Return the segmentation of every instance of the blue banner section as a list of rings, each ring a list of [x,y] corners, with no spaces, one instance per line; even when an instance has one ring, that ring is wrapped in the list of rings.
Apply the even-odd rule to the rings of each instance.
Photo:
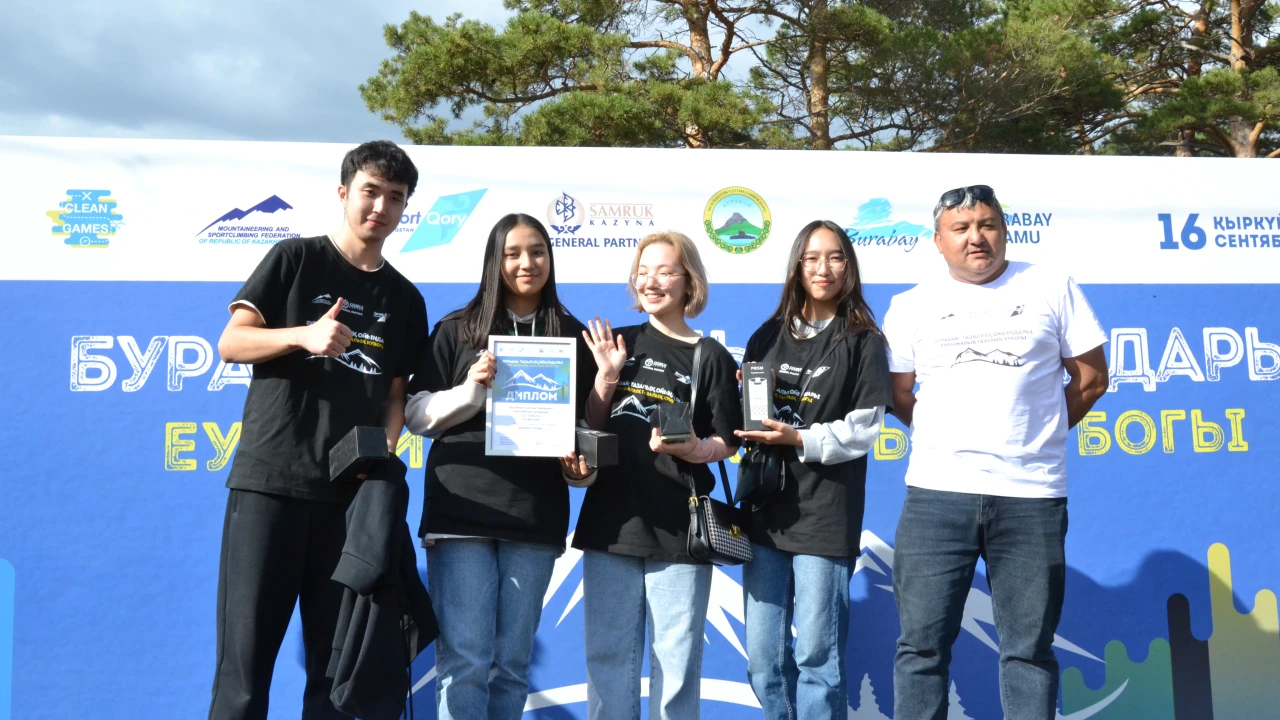
[[[214,670],[217,569],[229,463],[238,440],[248,368],[219,364],[215,347],[238,283],[64,282],[0,282],[11,350],[4,354],[0,406],[6,409],[0,452],[5,459],[0,532],[0,718],[204,718]],[[1108,349],[1113,388],[1069,440],[1069,513],[1067,601],[1055,648],[1063,670],[1061,711],[1063,718],[1202,718],[1187,708],[1211,707],[1215,718],[1252,717],[1241,708],[1280,707],[1280,643],[1273,590],[1280,586],[1277,465],[1280,455],[1280,370],[1280,285],[1086,285],[1085,291],[1112,339]],[[851,588],[853,602],[848,654],[851,718],[892,718],[892,661],[898,626],[891,587],[894,531],[902,502],[909,440],[901,425],[890,418],[870,464],[863,550]],[[570,550],[556,567],[535,649],[528,717],[554,719],[586,717],[580,556]],[[715,570],[704,660],[703,718],[759,717],[746,676],[739,569]],[[997,655],[989,592],[981,571],[974,584],[952,666],[952,718],[1000,718]],[[738,352],[776,303],[778,286],[716,284],[707,311],[690,325]],[[561,284],[562,297],[578,318],[607,317],[616,327],[641,321],[622,284]],[[303,684],[301,639],[295,618],[277,662],[270,717],[298,718]],[[429,650],[413,666],[415,717],[434,718],[434,655]],[[474,285],[421,285],[433,322],[471,297]],[[405,436],[400,454],[411,466],[411,527],[417,527],[426,442]],[[879,318],[904,285],[872,285],[866,291]],[[583,492],[573,490],[573,521]]]

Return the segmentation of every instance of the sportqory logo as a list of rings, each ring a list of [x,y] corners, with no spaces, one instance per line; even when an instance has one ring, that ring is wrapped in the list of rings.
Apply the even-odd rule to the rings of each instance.
[[[65,200],[61,201],[57,210],[46,211],[46,215],[53,221],[52,234],[56,237],[62,237],[64,244],[78,248],[106,248],[117,231],[123,225],[122,216],[116,212],[117,201],[110,197],[110,190],[91,190],[69,189]]]
[[[425,214],[420,217],[405,215],[401,221],[402,226],[417,220],[417,227],[401,249],[401,253],[448,244],[455,238],[463,225],[478,205],[488,189],[481,189],[439,197]]]

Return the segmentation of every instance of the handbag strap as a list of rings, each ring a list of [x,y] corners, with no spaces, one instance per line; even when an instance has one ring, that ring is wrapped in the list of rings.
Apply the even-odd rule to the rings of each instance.
[[[691,424],[697,413],[697,402],[699,394],[699,377],[701,368],[704,343],[715,342],[709,338],[703,337],[696,342],[690,375],[691,393],[690,407],[691,415]],[[727,504],[733,505],[733,495],[728,480],[724,460],[719,460],[718,465],[721,480]],[[696,497],[697,493],[693,482],[692,475],[690,475],[690,486],[691,496]]]

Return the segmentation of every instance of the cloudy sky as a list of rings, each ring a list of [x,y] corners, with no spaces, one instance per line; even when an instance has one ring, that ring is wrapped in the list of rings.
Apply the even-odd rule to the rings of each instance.
[[[507,17],[500,0],[382,0],[378,2],[339,0],[72,0],[68,2],[6,2],[6,21],[0,24],[0,135],[34,135],[349,142],[378,138],[402,140],[401,132],[368,111],[357,89],[390,53],[383,40],[383,25],[402,22],[413,8],[438,20],[454,12],[495,24]]]

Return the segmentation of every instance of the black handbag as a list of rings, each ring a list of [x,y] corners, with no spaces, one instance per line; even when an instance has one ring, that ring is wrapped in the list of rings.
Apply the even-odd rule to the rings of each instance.
[[[765,504],[783,491],[787,482],[787,465],[792,452],[788,447],[756,443],[746,450],[739,463],[736,492],[733,498],[734,503],[757,508]],[[797,411],[813,377],[811,372],[802,385],[796,399]],[[820,367],[837,347],[834,343],[814,367]]]
[[[689,484],[691,494],[688,502],[690,515],[687,550],[689,555],[696,560],[722,566],[740,564],[752,560],[751,546],[746,533],[747,514],[731,504],[714,499],[707,495],[698,496],[691,474]],[[698,381],[703,343],[710,341],[703,338],[696,343],[691,374],[691,397],[690,408],[695,408],[698,396]],[[719,461],[719,472],[726,499],[733,498],[724,463]]]
[[[760,507],[784,490],[787,482],[787,458],[784,448],[756,443],[749,447],[739,461],[735,494],[732,501],[745,507]]]

